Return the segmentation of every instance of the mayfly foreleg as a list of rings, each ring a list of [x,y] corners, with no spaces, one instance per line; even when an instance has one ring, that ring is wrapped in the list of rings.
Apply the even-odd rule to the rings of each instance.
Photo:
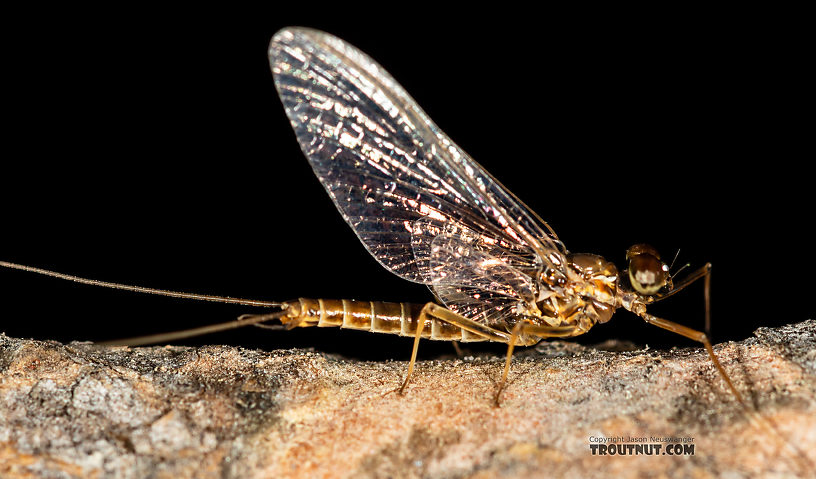
[[[659,294],[655,296],[655,302],[667,298],[684,289],[699,279],[704,277],[704,291],[705,313],[705,334],[710,340],[711,334],[710,294],[711,264],[710,262],[689,274],[673,286],[671,290],[664,294]]]
[[[647,322],[666,330],[676,333],[703,344],[710,358],[751,422],[780,438],[791,453],[794,459],[803,470],[813,470],[813,466],[802,451],[780,434],[769,420],[764,419],[755,409],[748,406],[714,353],[709,337],[704,333],[671,321],[659,318],[642,311],[637,314]]]
[[[648,323],[683,336],[703,344],[710,358],[724,380],[738,401],[744,408],[748,408],[741,395],[734,385],[724,368],[722,366],[714,352],[709,339],[705,333],[685,326],[678,323],[657,317],[642,311],[637,314]]]
[[[511,363],[513,351],[518,338],[523,335],[533,335],[545,338],[550,337],[568,337],[574,335],[576,328],[572,326],[560,327],[542,326],[534,324],[528,319],[523,319],[514,326],[511,332],[511,336],[508,342],[505,365],[495,398],[494,404],[497,408],[499,405],[501,393],[505,386]]]

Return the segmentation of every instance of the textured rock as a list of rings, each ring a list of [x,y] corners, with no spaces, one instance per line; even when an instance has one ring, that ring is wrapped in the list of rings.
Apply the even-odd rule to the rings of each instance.
[[[736,385],[764,419],[751,421],[729,392],[702,349],[613,351],[554,341],[518,353],[500,409],[491,405],[504,358],[493,356],[419,362],[411,384],[403,397],[394,392],[406,368],[406,362],[357,362],[301,349],[266,352],[224,346],[131,348],[19,340],[0,335],[0,477],[393,477],[688,477],[741,476],[800,477],[816,458],[816,320],[775,329],[761,329],[747,341],[714,347]],[[694,447],[694,455],[600,455],[599,438],[645,437],[648,444],[668,445],[661,438],[683,438]]]

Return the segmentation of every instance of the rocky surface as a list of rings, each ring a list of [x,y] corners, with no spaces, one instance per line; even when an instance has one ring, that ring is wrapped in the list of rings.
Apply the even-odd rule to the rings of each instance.
[[[798,477],[816,462],[816,320],[774,329],[760,329],[748,341],[716,345],[715,350],[737,386],[762,419],[746,414],[729,391],[702,349],[613,351],[554,341],[517,353],[500,409],[492,405],[504,358],[489,356],[419,362],[410,385],[403,396],[395,392],[408,364],[400,361],[358,362],[307,350],[259,351],[224,346],[128,348],[22,340],[0,335],[0,477],[332,477],[435,477],[442,478],[543,477]],[[636,455],[637,437],[661,448],[660,453]],[[681,455],[663,454],[677,443],[694,448]]]

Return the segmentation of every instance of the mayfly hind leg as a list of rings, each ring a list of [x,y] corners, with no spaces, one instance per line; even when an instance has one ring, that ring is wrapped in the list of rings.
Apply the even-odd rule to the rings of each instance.
[[[523,319],[516,324],[512,330],[508,344],[505,365],[499,385],[496,394],[494,404],[497,408],[499,406],[501,393],[505,387],[511,364],[513,351],[518,338],[523,335],[533,335],[544,338],[555,337],[566,337],[573,336],[575,332],[575,327],[571,326],[560,327],[544,326],[534,324],[528,319]]]
[[[515,344],[520,336],[529,334],[541,337],[568,337],[574,335],[575,328],[571,326],[561,327],[540,326],[532,323],[528,320],[518,322],[510,334],[490,327],[484,324],[466,318],[448,309],[433,303],[427,303],[422,309],[418,317],[418,324],[416,329],[411,357],[405,379],[398,391],[401,395],[407,386],[413,371],[417,355],[419,341],[427,319],[432,318],[442,321],[485,338],[490,341],[503,342],[508,344],[507,358],[502,376],[495,398],[495,405],[499,406],[499,399],[507,378]]]
[[[444,322],[480,336],[488,340],[502,342],[506,342],[510,340],[510,336],[507,332],[500,331],[462,316],[448,309],[433,303],[427,303],[422,309],[417,317],[417,324],[411,357],[405,378],[398,391],[401,395],[407,386],[413,371],[416,360],[419,342],[426,320],[431,319],[435,319]]]

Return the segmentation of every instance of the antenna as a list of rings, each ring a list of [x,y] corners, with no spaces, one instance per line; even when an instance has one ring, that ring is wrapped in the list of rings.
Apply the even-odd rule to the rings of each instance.
[[[676,261],[679,256],[680,250],[680,248],[679,247],[669,267],[669,271],[672,268]]]

